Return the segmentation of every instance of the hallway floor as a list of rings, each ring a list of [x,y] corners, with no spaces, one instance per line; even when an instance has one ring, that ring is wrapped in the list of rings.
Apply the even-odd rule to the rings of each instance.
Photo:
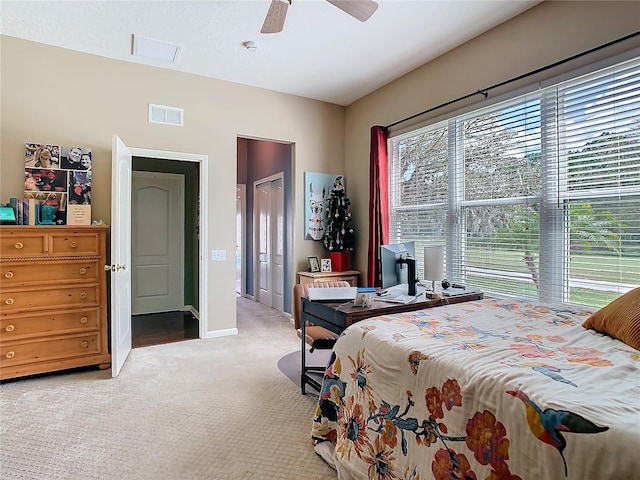
[[[132,316],[132,348],[168,343],[176,342],[189,339],[197,339],[199,336],[199,321],[189,312],[183,312],[167,312]]]

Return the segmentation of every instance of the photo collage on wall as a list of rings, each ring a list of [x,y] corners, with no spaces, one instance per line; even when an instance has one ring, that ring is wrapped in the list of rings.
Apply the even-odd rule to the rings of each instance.
[[[25,199],[33,199],[40,206],[36,209],[30,209],[30,215],[37,215],[36,223],[32,218],[30,224],[54,225],[91,225],[92,152],[90,148],[75,146],[68,147],[53,145],[30,143],[25,143],[25,154],[24,195]]]

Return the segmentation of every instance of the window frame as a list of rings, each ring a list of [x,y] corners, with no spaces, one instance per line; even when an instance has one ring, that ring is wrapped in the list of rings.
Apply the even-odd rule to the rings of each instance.
[[[468,263],[466,255],[468,240],[465,223],[465,212],[469,207],[482,206],[539,204],[539,251],[545,251],[545,261],[538,261],[537,299],[555,303],[569,303],[570,234],[569,227],[570,204],[580,198],[593,198],[595,192],[587,190],[570,191],[567,171],[569,163],[568,156],[562,157],[557,143],[563,140],[547,141],[558,134],[558,102],[558,88],[584,75],[585,71],[580,71],[570,78],[563,78],[561,82],[540,84],[537,91],[531,87],[513,93],[479,108],[468,108],[458,113],[454,112],[444,119],[425,124],[403,132],[390,135],[388,140],[389,162],[389,195],[390,243],[414,240],[398,236],[398,213],[418,210],[422,212],[446,209],[446,235],[438,240],[445,243],[448,258],[457,259],[446,263],[446,276],[457,281],[466,281]],[[540,168],[541,182],[540,191],[531,195],[500,198],[465,199],[465,173],[464,122],[479,117],[484,113],[506,109],[527,98],[539,101],[540,131]],[[445,201],[410,205],[400,205],[400,146],[402,141],[446,127],[448,139],[448,170],[449,186]],[[629,60],[640,65],[640,52],[635,52],[638,56],[615,61],[605,67],[615,67]],[[625,187],[629,193],[636,196],[640,195],[640,187]],[[613,188],[607,198],[620,197],[620,189]],[[603,70],[602,65],[592,65],[594,71]],[[599,197],[607,192],[603,189],[596,192]],[[418,258],[419,271],[422,266]]]

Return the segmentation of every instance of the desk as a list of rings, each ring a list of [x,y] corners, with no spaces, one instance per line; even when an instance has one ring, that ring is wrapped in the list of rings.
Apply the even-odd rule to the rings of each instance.
[[[303,284],[328,281],[346,281],[353,287],[358,286],[358,277],[360,273],[359,271],[351,270],[339,272],[298,272],[299,279],[298,283]]]
[[[483,298],[483,292],[473,292],[432,299],[421,297],[414,302],[403,304],[398,304],[375,301],[371,307],[355,306],[352,301],[346,304],[310,301],[307,297],[302,298],[301,327],[302,331],[301,366],[301,384],[302,394],[305,394],[305,384],[307,383],[319,390],[321,385],[313,378],[309,376],[305,370],[306,337],[305,326],[307,322],[320,326],[339,334],[345,329],[352,324],[365,319],[377,316],[412,311],[449,304],[454,304],[469,301],[479,300]]]

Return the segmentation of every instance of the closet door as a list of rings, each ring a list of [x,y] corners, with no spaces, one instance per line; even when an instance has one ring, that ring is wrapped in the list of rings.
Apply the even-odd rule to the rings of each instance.
[[[284,311],[284,194],[283,179],[279,179],[271,182],[271,197],[272,243],[272,253],[271,257],[272,261],[272,306],[279,311]]]
[[[255,213],[257,217],[257,241],[256,245],[257,249],[257,298],[258,302],[270,307],[272,306],[272,298],[271,294],[272,286],[271,276],[272,272],[271,257],[271,186],[270,181],[256,186],[254,196],[257,206]]]
[[[255,224],[256,266],[257,302],[284,311],[284,191],[282,175],[256,182],[254,193],[256,223]]]

